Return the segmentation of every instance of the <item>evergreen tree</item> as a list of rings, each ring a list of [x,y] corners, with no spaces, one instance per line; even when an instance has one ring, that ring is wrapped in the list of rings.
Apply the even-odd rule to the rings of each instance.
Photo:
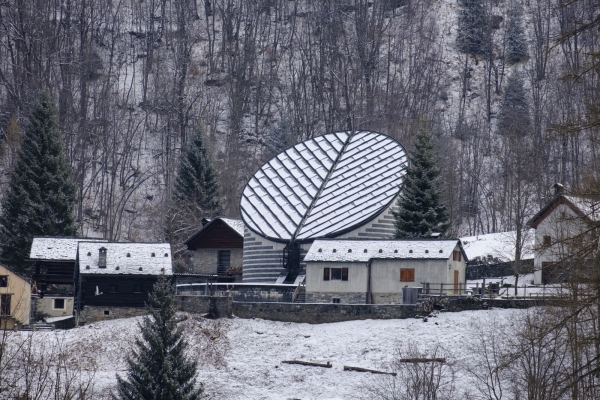
[[[221,207],[219,197],[219,190],[216,173],[213,169],[209,155],[206,148],[203,143],[203,135],[202,130],[197,128],[192,139],[187,145],[181,157],[174,186],[173,199],[178,205],[190,208],[193,212],[205,216],[213,216],[221,213]]]
[[[117,375],[117,393],[113,395],[113,399],[128,400],[192,400],[201,398],[202,389],[195,388],[195,378],[197,363],[186,358],[185,353],[187,346],[182,327],[177,326],[175,288],[164,275],[158,279],[149,298],[148,310],[150,315],[145,317],[140,325],[141,337],[136,338],[135,347],[126,358],[128,369],[126,380]]]
[[[476,55],[485,54],[489,47],[489,36],[488,27],[484,4],[484,0],[459,0],[458,23],[458,30],[457,43],[460,50],[465,53]]]
[[[505,55],[507,60],[511,63],[517,63],[526,59],[528,55],[528,49],[525,37],[525,33],[522,20],[523,13],[522,8],[518,5],[513,4],[508,13],[508,18],[505,35],[505,45],[506,51]]]
[[[435,164],[435,155],[431,141],[432,131],[423,123],[416,136],[415,150],[409,154],[410,166],[406,173],[405,180],[398,203],[399,211],[394,212],[396,232],[395,238],[415,238],[430,237],[432,233],[439,233],[443,235],[449,227],[449,219],[447,210],[441,199],[440,178],[440,171]]]
[[[57,122],[55,105],[48,91],[42,90],[33,106],[24,130],[22,141],[14,169],[11,174],[8,192],[2,202],[2,214],[0,218],[0,261],[20,272],[25,273],[33,236],[74,236],[77,231],[72,212],[76,201],[76,187],[71,178],[71,169],[63,154],[62,141]]]
[[[516,71],[509,76],[504,92],[504,98],[499,111],[498,120],[498,133],[504,135],[509,135],[524,136],[531,130],[531,121],[529,111],[529,106],[524,87],[524,83],[521,75]]]

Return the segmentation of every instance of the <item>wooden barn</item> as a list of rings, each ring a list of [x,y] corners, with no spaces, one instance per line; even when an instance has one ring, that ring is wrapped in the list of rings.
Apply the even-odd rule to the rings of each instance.
[[[117,243],[95,242],[80,242],[77,253],[76,286],[76,299],[77,317],[85,321],[128,316],[142,314],[145,310],[145,304],[154,284],[160,275],[172,276],[172,266],[171,249],[169,243]]]
[[[219,282],[230,282],[241,281],[243,257],[244,225],[242,221],[233,219],[217,217],[211,220],[203,220],[203,226],[185,242],[189,250],[193,252],[191,260],[192,265],[192,269],[191,273],[201,274],[216,275]]]

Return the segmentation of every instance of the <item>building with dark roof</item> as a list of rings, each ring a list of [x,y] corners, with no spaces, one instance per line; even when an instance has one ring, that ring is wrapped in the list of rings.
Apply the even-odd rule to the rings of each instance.
[[[339,132],[323,135],[303,142],[281,153],[261,167],[250,180],[243,191],[240,203],[240,212],[246,228],[244,239],[243,282],[296,283],[304,278],[306,265],[302,261],[314,240],[325,238],[388,239],[394,235],[393,211],[408,162],[404,148],[395,140],[383,134],[367,131],[354,132]]]
[[[232,282],[241,281],[243,260],[244,226],[243,221],[233,219],[217,217],[211,220],[204,220],[202,228],[200,229],[185,242],[187,246],[188,250],[192,251],[191,263],[192,267],[191,273],[210,275],[217,275],[218,282]]]

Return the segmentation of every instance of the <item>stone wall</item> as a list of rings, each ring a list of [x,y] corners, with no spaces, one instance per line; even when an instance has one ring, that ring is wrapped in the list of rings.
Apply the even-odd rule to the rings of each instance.
[[[240,248],[233,248],[229,249],[225,248],[221,249],[211,249],[199,248],[192,252],[191,260],[193,267],[193,272],[200,274],[217,274],[218,255],[218,251],[225,250],[230,250],[230,267],[242,267],[243,263],[243,250]]]
[[[402,319],[417,316],[417,307],[413,305],[400,305],[330,304],[274,303],[244,303],[232,302],[233,315],[242,318],[259,318],[276,321],[303,323],[328,323],[354,320],[375,319]]]
[[[180,311],[183,311],[198,314],[207,315],[211,318],[230,317],[232,314],[232,303],[230,297],[212,296],[177,296]]]
[[[306,292],[306,303],[333,303],[333,299],[340,299],[339,303],[350,304],[366,304],[366,292]]]
[[[79,315],[79,325],[82,325],[98,321],[118,319],[121,318],[128,318],[147,314],[147,309],[144,307],[114,307],[92,306],[84,306]]]

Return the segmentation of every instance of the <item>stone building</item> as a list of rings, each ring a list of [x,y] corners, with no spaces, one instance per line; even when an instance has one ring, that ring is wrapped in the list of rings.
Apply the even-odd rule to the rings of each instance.
[[[573,247],[579,245],[578,241],[574,243],[572,239],[587,231],[595,232],[589,229],[600,221],[600,204],[594,199],[567,194],[561,184],[554,185],[555,195],[528,223],[535,231],[534,284],[560,283],[568,280],[570,272],[568,260],[573,253]],[[597,241],[597,236],[591,239]]]
[[[189,250],[193,251],[192,258],[192,273],[218,276],[218,281],[229,281],[233,282],[241,280],[243,259],[244,225],[242,221],[233,219],[217,217],[211,220],[203,220],[203,227],[199,230],[185,242]]]
[[[465,283],[466,256],[459,240],[455,239],[409,240],[316,240],[305,257],[306,266],[306,302],[311,303],[389,304],[402,304],[402,292],[404,287],[430,287],[434,290],[439,290],[441,283],[445,294],[459,294]]]
[[[245,187],[240,202],[240,212],[246,228],[244,238],[243,283],[297,283],[305,278],[306,264],[302,261],[316,239],[328,238],[349,239],[390,239],[394,233],[392,210],[396,203],[408,161],[403,146],[395,140],[383,134],[368,131],[329,133],[303,142],[281,153],[259,169]]]

